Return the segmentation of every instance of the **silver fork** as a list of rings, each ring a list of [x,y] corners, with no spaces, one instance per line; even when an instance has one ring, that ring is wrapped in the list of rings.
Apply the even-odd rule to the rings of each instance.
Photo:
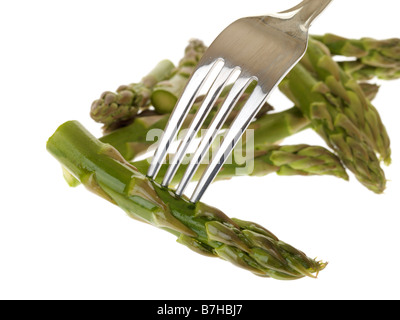
[[[327,7],[332,0],[304,0],[292,9],[276,14],[259,17],[251,17],[239,19],[226,28],[214,41],[203,56],[173,111],[146,175],[152,179],[156,177],[165,158],[183,123],[205,82],[217,65],[220,69],[208,91],[202,104],[198,110],[176,152],[162,182],[162,186],[167,187],[181,164],[183,158],[220,94],[230,80],[239,74],[222,105],[212,121],[194,154],[177,188],[176,195],[181,196],[223,125],[227,117],[251,82],[256,81],[257,85],[224,136],[223,141],[200,179],[190,200],[195,203],[200,199],[221,168],[241,137],[272,91],[282,79],[302,57],[307,49],[309,28],[314,19]]]

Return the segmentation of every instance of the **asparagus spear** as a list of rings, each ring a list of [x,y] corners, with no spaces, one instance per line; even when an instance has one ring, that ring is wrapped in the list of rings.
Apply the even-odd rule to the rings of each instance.
[[[384,80],[395,80],[400,79],[400,68],[387,68],[370,66],[365,64],[362,60],[358,59],[354,61],[342,61],[338,62],[338,63],[344,71],[350,74],[355,80],[360,81],[367,81],[376,78]]]
[[[370,38],[354,39],[350,39],[331,34],[327,34],[322,36],[311,36],[324,43],[333,55],[338,55],[355,58],[355,61],[345,61],[340,63],[344,70],[350,73],[356,80],[368,80],[377,77],[386,80],[400,79],[400,39],[395,38],[383,40],[377,40]]]
[[[178,242],[184,244],[194,251],[212,257],[219,257],[249,271],[260,276],[284,280],[295,280],[306,276],[314,277],[325,268],[326,263],[316,261],[307,257],[304,253],[281,241],[269,231],[257,224],[236,219],[230,219],[220,211],[203,203],[192,204],[184,198],[177,198],[167,189],[161,188],[157,183],[150,181],[122,157],[115,148],[96,139],[77,122],[71,121],[60,126],[47,143],[47,149],[64,167],[90,190],[126,211],[129,216],[165,230],[173,234],[178,238]]]
[[[169,77],[174,67],[174,65],[168,60],[164,60],[159,63],[156,66],[148,75],[144,77],[140,83],[132,83],[134,84],[120,86],[115,93],[107,91],[102,94],[100,98],[92,103],[90,114],[93,120],[104,124],[103,129],[104,132],[110,132],[120,127],[125,126],[132,122],[136,115],[145,108],[149,106],[152,89],[157,83]]]
[[[264,176],[273,173],[284,176],[299,175],[305,176],[320,175],[331,175],[343,179],[347,181],[349,178],[341,162],[338,157],[323,147],[304,145],[279,146],[267,146],[259,147],[255,152],[252,166],[245,163],[238,163],[233,155],[232,161],[225,163],[216,177],[215,181],[222,180],[227,180],[239,175],[237,169],[248,169],[245,175],[252,176]],[[151,159],[145,159],[138,161],[130,163],[142,173],[147,173]],[[171,183],[170,187],[173,187],[180,182],[187,167],[187,164],[182,164],[179,168]],[[168,168],[168,164],[163,164],[157,177],[156,182],[160,183]],[[200,178],[207,164],[201,164],[193,179],[194,182]]]
[[[381,40],[371,39],[373,38],[350,39],[329,33],[321,36],[313,35],[312,38],[324,43],[334,55],[342,55],[348,57],[357,57],[355,58],[372,57],[376,60],[368,60],[370,65],[375,66],[392,66],[397,64],[400,59],[400,39],[396,38]],[[390,60],[385,59],[392,59],[393,61],[389,62]]]
[[[391,153],[390,146],[390,140],[378,112],[375,108],[365,96],[362,90],[355,80],[354,80],[340,68],[336,62],[331,58],[329,50],[320,42],[310,38],[307,52],[301,62],[316,78],[321,79],[324,83],[326,91],[324,95],[334,103],[360,131],[364,140],[367,144],[371,145],[374,151],[380,154],[385,163],[390,164],[390,157]]]
[[[338,155],[348,169],[353,172],[358,180],[365,186],[376,193],[381,193],[385,190],[386,182],[385,174],[380,166],[380,162],[377,157],[373,149],[364,139],[363,135],[350,119],[326,93],[330,91],[328,87],[322,82],[317,81],[307,69],[301,64],[297,64],[280,85],[280,89],[290,97],[296,105],[311,122],[314,129]]]
[[[122,155],[126,159],[130,161],[135,159],[139,155],[148,149],[154,142],[146,140],[147,133],[151,130],[156,129],[163,130],[169,118],[169,114],[144,117],[137,117],[132,124],[105,135],[99,139],[103,142],[110,144],[116,148]],[[254,144],[255,148],[261,147],[268,145],[276,144],[288,137],[297,133],[309,127],[310,121],[304,117],[298,108],[294,107],[284,111],[271,114],[265,114],[261,116],[249,126],[249,129],[254,130]],[[187,126],[191,120],[191,115],[189,115],[183,127]],[[229,121],[225,124],[229,127]]]

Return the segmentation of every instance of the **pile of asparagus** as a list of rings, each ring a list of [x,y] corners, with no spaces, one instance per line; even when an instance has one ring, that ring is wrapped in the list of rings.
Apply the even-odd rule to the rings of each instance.
[[[138,162],[137,158],[151,146],[152,142],[145,140],[148,130],[164,128],[177,100],[201,57],[207,48],[200,40],[191,40],[177,66],[168,60],[162,61],[138,83],[121,86],[114,92],[106,91],[92,104],[90,115],[96,121],[103,124],[104,135],[98,139],[93,136],[76,121],[70,121],[60,126],[47,143],[47,150],[61,162],[67,182],[72,186],[83,184],[90,190],[126,211],[131,217],[163,229],[175,235],[178,241],[196,252],[209,256],[221,258],[261,276],[284,280],[298,279],[307,276],[314,277],[325,268],[326,263],[308,258],[305,254],[280,240],[269,231],[255,223],[229,218],[219,210],[200,202],[192,205],[185,197],[177,197],[172,190],[160,187],[159,181],[149,181],[145,175],[149,164],[148,158]],[[378,112],[371,102],[380,88],[369,81],[377,78],[387,80],[400,79],[400,39],[393,39],[381,41],[367,38],[355,40],[328,34],[323,36],[311,36],[306,55],[283,80],[279,88],[295,105],[291,108],[276,113],[270,104],[264,105],[249,128],[254,130],[254,168],[248,175],[260,176],[275,172],[280,175],[331,175],[348,181],[350,171],[367,189],[379,194],[385,190],[387,180],[381,163],[389,165],[391,160],[390,140]],[[321,146],[299,145],[282,145],[284,139],[306,129],[313,130],[324,139],[329,149]],[[224,165],[216,179],[231,179],[240,165],[234,161]],[[227,128],[252,91],[250,87],[243,95],[227,120]],[[205,123],[206,128],[226,96],[229,87],[221,95]],[[199,96],[187,120],[186,127],[204,98]],[[178,182],[185,169],[182,165],[171,184]],[[341,56],[353,58],[342,62]],[[201,175],[201,168],[195,177]]]

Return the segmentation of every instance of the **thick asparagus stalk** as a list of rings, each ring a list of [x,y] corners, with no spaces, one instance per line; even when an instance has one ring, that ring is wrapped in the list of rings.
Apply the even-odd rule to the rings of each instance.
[[[355,58],[354,61],[340,62],[341,66],[357,80],[368,80],[377,77],[386,80],[400,79],[400,39],[395,38],[383,40],[376,40],[371,38],[353,39],[349,39],[332,34],[328,34],[321,36],[311,36],[324,43],[333,55],[338,55]]]
[[[102,94],[100,98],[92,103],[90,115],[94,121],[104,124],[103,129],[104,132],[109,132],[118,128],[129,124],[141,110],[149,106],[152,89],[157,83],[169,77],[175,66],[168,60],[163,60],[146,76],[142,80],[140,83],[135,83],[121,86],[117,89],[116,93],[107,91]]]
[[[116,149],[97,140],[78,123],[73,120],[60,126],[47,143],[47,149],[62,165],[91,191],[122,208],[131,217],[163,229],[175,235],[180,243],[184,244],[194,251],[212,257],[219,257],[260,276],[284,280],[293,280],[307,276],[314,277],[327,265],[309,258],[302,252],[279,240],[270,232],[257,224],[229,218],[219,210],[202,203],[192,204],[185,199],[175,197],[169,190],[161,188],[158,184],[150,181],[120,155]]]
[[[326,92],[323,94],[340,110],[345,114],[348,118],[359,130],[362,134],[364,141],[372,147],[374,151],[380,154],[385,163],[390,164],[390,157],[391,153],[390,146],[390,140],[377,110],[365,96],[362,89],[355,80],[345,73],[331,57],[328,49],[320,42],[310,38],[308,51],[301,62],[312,74],[323,81],[325,86]]]
[[[225,163],[216,177],[215,181],[222,180],[227,180],[239,175],[237,169],[248,169],[245,174],[249,176],[264,176],[273,173],[284,176],[299,175],[305,176],[320,175],[331,175],[346,180],[349,178],[341,162],[338,157],[323,147],[304,145],[295,145],[291,146],[265,146],[259,147],[255,153],[252,165],[244,161],[238,163],[233,155],[232,161]],[[142,173],[147,173],[151,159],[146,159],[138,161],[130,163]],[[187,164],[182,164],[179,168],[171,183],[170,187],[173,187],[180,182],[187,167]],[[166,172],[169,164],[163,164],[159,174],[155,180],[160,184]],[[193,177],[193,181],[197,181],[201,176],[207,164],[200,164],[199,169]],[[241,176],[245,172],[241,170]]]
[[[369,189],[377,193],[382,193],[386,185],[386,178],[379,161],[372,147],[366,141],[362,132],[354,124],[346,113],[344,113],[334,100],[326,93],[330,91],[325,83],[317,81],[307,69],[301,64],[297,64],[280,85],[280,89],[301,109],[303,113],[311,122],[314,129],[338,155],[348,169],[353,172],[358,180]]]
[[[185,50],[185,56],[181,59],[177,68],[173,72],[172,76],[156,85],[151,95],[151,101],[156,111],[162,114],[167,113],[171,113],[177,101],[177,99],[181,94],[190,76],[207,48],[200,40],[193,39],[189,43]]]

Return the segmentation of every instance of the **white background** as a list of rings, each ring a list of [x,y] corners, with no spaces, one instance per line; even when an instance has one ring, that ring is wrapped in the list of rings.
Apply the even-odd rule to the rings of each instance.
[[[296,0],[262,1],[225,0],[181,1],[98,1],[2,1],[0,5],[0,96],[1,132],[0,299],[378,299],[398,299],[400,282],[398,274],[399,265],[400,132],[399,81],[383,82],[380,94],[375,103],[392,139],[393,165],[385,170],[389,181],[385,195],[375,195],[360,185],[352,175],[349,183],[331,177],[281,177],[274,175],[261,178],[242,178],[213,185],[202,200],[221,209],[230,216],[257,222],[269,229],[281,239],[304,251],[310,256],[329,261],[329,265],[317,278],[288,282],[259,278],[222,260],[202,257],[179,245],[170,234],[130,219],[118,208],[87,192],[83,187],[69,188],[62,178],[60,166],[45,150],[46,140],[62,122],[77,119],[98,137],[101,133],[100,126],[89,118],[90,103],[106,90],[115,90],[119,85],[139,81],[158,61],[167,58],[178,63],[189,38],[202,38],[208,45],[226,25],[240,17],[284,10],[296,4]],[[366,36],[380,38],[399,37],[398,0],[364,1],[335,0],[322,17],[313,24],[312,34],[331,32],[355,38]],[[324,144],[318,136],[310,131],[290,139],[286,143]],[[278,110],[292,105],[277,92],[270,98]]]

